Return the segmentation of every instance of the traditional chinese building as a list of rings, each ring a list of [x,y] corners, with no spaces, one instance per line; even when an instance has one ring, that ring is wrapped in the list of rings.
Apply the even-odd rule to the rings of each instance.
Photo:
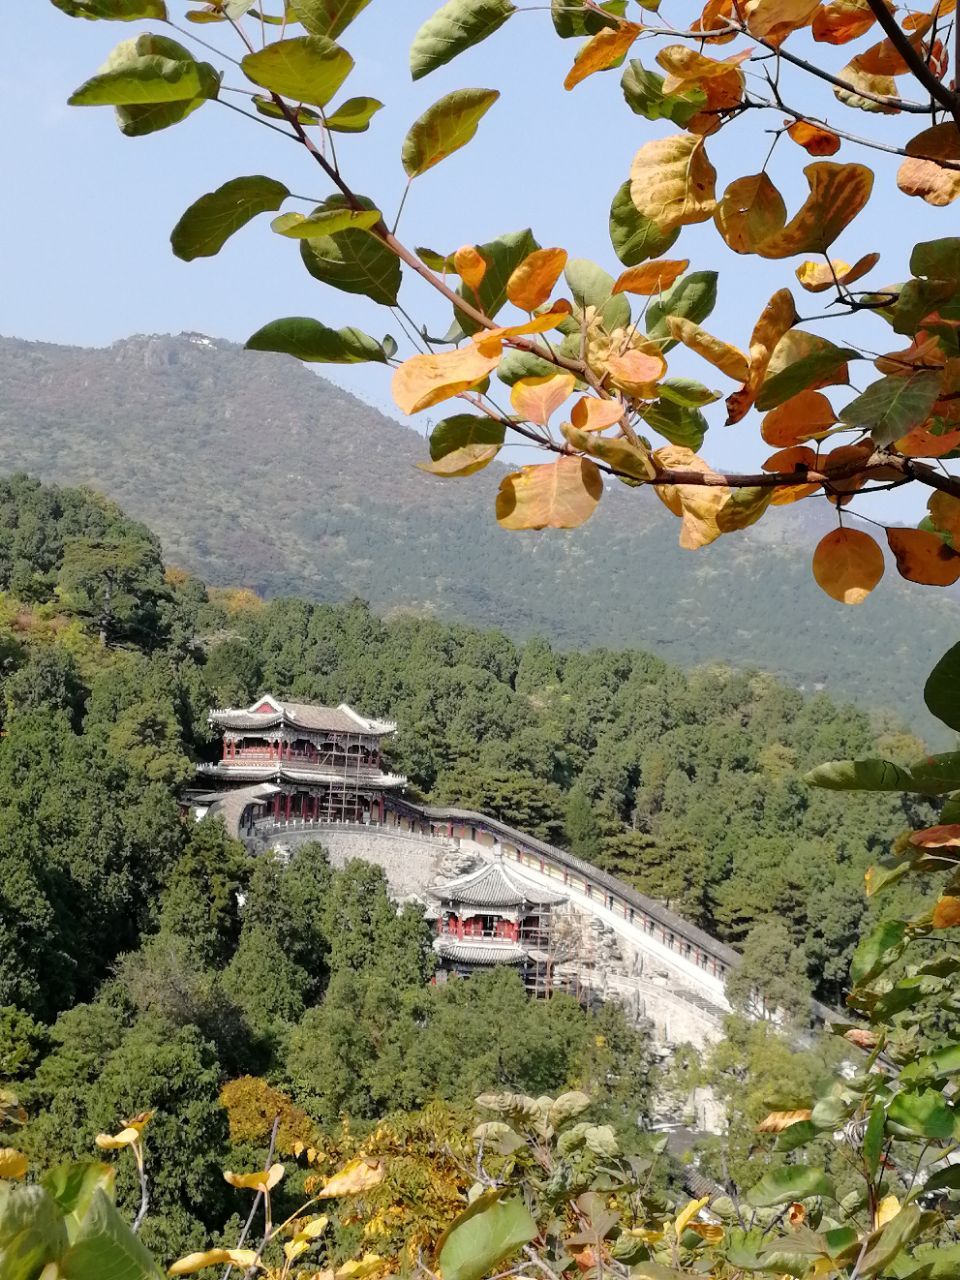
[[[436,887],[433,892],[439,904],[437,912],[437,936],[433,945],[439,959],[438,980],[443,982],[448,975],[468,976],[472,971],[498,965],[509,965],[519,969],[529,990],[545,992],[550,974],[551,921],[554,908],[566,900],[563,895],[538,886],[505,865],[501,855],[474,871]]]
[[[217,709],[209,713],[209,724],[222,731],[222,756],[216,763],[199,765],[198,772],[202,781],[214,784],[203,798],[208,812],[243,803],[240,827],[257,817],[271,817],[280,822],[383,822],[385,793],[405,787],[406,777],[383,771],[382,741],[395,732],[396,724],[362,716],[344,703],[334,708],[280,700],[264,694],[247,709]]]

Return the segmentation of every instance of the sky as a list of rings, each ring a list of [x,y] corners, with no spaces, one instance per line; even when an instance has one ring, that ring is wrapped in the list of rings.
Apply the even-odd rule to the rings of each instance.
[[[268,217],[260,218],[232,238],[217,257],[183,264],[170,252],[169,233],[186,206],[236,175],[264,173],[301,195],[320,201],[331,187],[302,149],[217,103],[208,104],[177,127],[137,140],[122,136],[109,108],[67,108],[68,94],[97,69],[115,43],[153,25],[71,20],[45,0],[30,0],[7,30],[8,49],[0,74],[0,161],[4,178],[0,222],[0,334],[97,347],[136,333],[195,331],[241,342],[266,322],[287,315],[311,315],[330,325],[355,324],[378,336],[398,331],[388,314],[367,300],[331,290],[305,274],[296,243],[270,233]],[[400,225],[401,239],[446,252],[530,225],[539,241],[620,269],[606,236],[609,205],[639,145],[676,128],[636,117],[625,107],[614,72],[595,76],[567,94],[561,84],[578,42],[557,40],[542,0],[519,13],[489,41],[413,85],[406,58],[413,35],[439,0],[375,0],[340,39],[357,61],[341,96],[371,95],[387,103],[367,134],[337,139],[340,165],[351,184],[392,216],[405,188],[399,153],[407,127],[431,102],[457,87],[501,88],[502,94],[472,144],[414,182]],[[912,243],[955,231],[956,216],[899,194],[894,180],[898,159],[846,142],[835,160],[869,163],[878,170],[874,198],[834,247],[834,255],[851,262],[868,251],[880,251],[882,261],[867,282],[878,286],[904,278]],[[791,284],[798,260],[771,262],[731,254],[710,223],[685,229],[669,256],[691,258],[691,268],[720,270],[720,302],[706,327],[745,346],[755,318],[774,289]],[[783,77],[784,98],[793,106],[814,107],[840,127],[899,145],[924,125],[922,116],[896,118],[841,109],[828,87],[797,73]],[[722,189],[730,179],[760,169],[781,115],[757,110],[732,124],[707,146]],[[716,465],[755,467],[768,452],[749,420],[726,430],[719,413],[702,452]],[[393,416],[388,369],[365,366],[322,366],[322,373]],[[803,199],[805,152],[783,138],[767,167],[793,213]],[[851,338],[872,350],[889,350],[905,344],[874,318],[809,325],[838,342]],[[410,310],[434,331],[447,329],[450,309],[418,281],[407,281],[402,296]],[[688,372],[728,393],[733,384],[681,349],[671,357],[671,372]],[[228,27],[181,24],[235,57],[241,54]],[[801,316],[820,314],[829,295],[809,295],[794,287]],[[632,52],[651,68],[660,41],[641,39]],[[838,70],[850,52],[820,45],[816,55]],[[225,86],[245,83],[231,63],[197,49],[226,72]],[[860,387],[877,375],[869,364],[853,365],[853,382]],[[179,22],[184,0],[169,0],[172,16]],[[839,407],[853,394],[834,396]]]

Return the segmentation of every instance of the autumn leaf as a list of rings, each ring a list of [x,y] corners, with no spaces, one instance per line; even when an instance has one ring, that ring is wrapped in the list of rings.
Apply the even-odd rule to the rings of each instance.
[[[824,5],[815,13],[812,25],[812,34],[815,41],[838,45],[847,43],[857,39],[864,34],[874,25],[876,18],[867,0],[832,0],[832,2]]]
[[[538,249],[527,256],[511,274],[507,283],[507,299],[523,311],[533,312],[548,300],[566,264],[568,256],[567,251],[561,248]]]
[[[571,416],[573,426],[580,430],[588,432],[597,432],[602,431],[620,421],[623,415],[624,405],[617,399],[601,399],[591,396],[584,396],[574,405]]]
[[[825,435],[838,420],[828,399],[821,392],[804,390],[766,414],[761,424],[761,435],[765,442],[774,447],[786,447]]]
[[[801,208],[785,227],[764,239],[754,251],[764,258],[778,259],[802,253],[824,252],[865,206],[871,194],[874,174],[868,167],[857,164],[842,165],[827,161],[820,161],[805,167],[803,171],[809,187],[809,195]]]
[[[902,55],[888,37],[861,53],[853,61],[857,68],[871,75],[891,76],[895,77],[906,73],[910,69]],[[933,21],[929,15],[914,15],[922,20],[914,28],[914,34],[907,37],[907,41],[917,54],[923,56],[923,38]]]
[[[19,1180],[24,1178],[29,1167],[27,1157],[21,1152],[13,1148],[5,1147],[0,1147],[0,1179]]]
[[[838,528],[825,536],[817,546],[813,559],[813,574],[819,586],[834,599],[844,604],[855,605],[862,603],[881,579],[884,572],[884,559],[882,550],[873,538],[861,531],[847,528]]]
[[[819,5],[819,0],[747,0],[745,11],[747,28],[751,34],[772,44],[778,46],[794,31],[809,25]]]
[[[563,423],[560,428],[566,440],[576,449],[606,463],[621,475],[643,482],[652,479],[655,472],[649,451],[643,445],[634,445],[624,439],[611,439],[580,430],[570,423]]]
[[[474,345],[485,355],[491,353],[506,340],[524,336],[546,332],[557,327],[571,315],[571,304],[566,300],[558,300],[550,311],[541,313],[520,324],[480,330],[473,338]]]
[[[666,372],[666,362],[658,350],[628,349],[625,353],[609,355],[605,362],[605,368],[614,384],[628,395],[644,399],[655,398],[657,394],[656,385]]]
[[[855,59],[840,71],[838,79],[850,88],[835,87],[834,92],[836,98],[846,106],[872,113],[896,114],[901,109],[896,105],[897,97],[897,85],[893,77],[871,74],[859,67]],[[890,102],[877,102],[878,98],[891,98]],[[864,94],[872,95],[867,98]]]
[[[948,586],[960,579],[960,554],[953,551],[937,534],[918,529],[888,528],[886,532],[889,546],[895,557],[899,573],[906,579],[923,585]]]
[[[908,841],[912,846],[922,848],[953,848],[960,847],[960,824],[943,824],[911,833]]]
[[[753,404],[766,376],[768,367],[774,351],[782,338],[792,329],[798,318],[793,297],[788,289],[779,289],[766,303],[753,329],[748,353],[749,371],[743,386],[726,398],[728,426],[740,421]]]
[[[247,1174],[237,1174],[228,1170],[223,1172],[224,1180],[235,1188],[253,1190],[264,1193],[269,1192],[282,1180],[285,1172],[284,1165],[275,1162],[268,1170],[260,1170]]]
[[[721,237],[734,252],[745,254],[757,252],[756,247],[781,230],[786,223],[786,206],[782,196],[766,172],[737,178],[727,186],[714,214],[714,220]]]
[[[942,457],[960,447],[960,428],[950,430],[937,434],[924,425],[915,428],[905,436],[895,440],[894,446],[898,452],[907,457]]]
[[[936,528],[949,536],[955,548],[960,549],[960,499],[949,494],[938,491],[934,493],[928,501],[927,505],[930,518]]]
[[[519,379],[512,387],[510,398],[512,407],[519,416],[542,426],[547,425],[550,417],[572,394],[576,385],[575,375],[564,372],[559,372],[548,376]]]
[[[631,169],[630,195],[638,212],[654,224],[662,234],[683,226],[705,221],[713,215],[716,205],[716,171],[706,155],[703,139],[686,133],[648,142],[635,155]]]
[[[807,260],[797,268],[795,273],[800,284],[806,291],[815,293],[822,292],[837,285],[846,286],[860,279],[870,271],[879,260],[880,255],[876,252],[865,255],[852,266],[838,259],[832,259],[826,264]]]
[[[402,146],[402,164],[409,179],[418,177],[469,143],[476,134],[480,121],[499,98],[499,91],[479,88],[455,90],[431,105],[413,124],[407,134]]]
[[[758,1126],[758,1133],[779,1133],[797,1123],[811,1119],[812,1112],[810,1109],[797,1109],[785,1111],[773,1111]]]
[[[257,1251],[253,1249],[214,1248],[203,1252],[196,1252],[186,1256],[175,1263],[168,1269],[167,1274],[174,1277],[189,1275],[209,1267],[224,1265],[245,1269],[254,1268],[263,1269],[258,1260]]]
[[[813,156],[829,156],[837,153],[841,145],[839,136],[827,127],[805,120],[797,120],[785,131],[792,140]]]
[[[386,1173],[383,1161],[359,1157],[349,1163],[329,1180],[320,1191],[315,1193],[315,1199],[321,1199],[355,1195],[372,1189],[382,1182]]]
[[[505,438],[505,424],[484,415],[459,414],[443,420],[434,427],[430,437],[431,462],[417,464],[421,469],[442,477],[461,477],[470,475],[482,469],[497,456]]]
[[[584,523],[594,512],[603,492],[602,476],[596,464],[588,459],[576,457],[562,457],[554,463],[526,466],[519,471],[505,476],[501,483],[496,502],[496,517],[499,524],[506,529],[517,530],[552,528],[575,528]]]
[[[614,285],[613,294],[624,292],[644,296],[652,296],[670,287],[689,267],[689,260],[661,260],[643,264],[626,270],[619,276]]]
[[[698,1200],[689,1202],[685,1208],[677,1216],[674,1225],[675,1233],[678,1241],[687,1226],[710,1201],[709,1195]]]
[[[960,898],[949,896],[943,896],[937,903],[933,911],[932,924],[935,929],[942,929],[957,926],[960,922]]]
[[[95,1136],[95,1144],[99,1149],[108,1150],[120,1149],[131,1146],[140,1139],[140,1131],[132,1127],[127,1127],[114,1135],[100,1134]]]
[[[689,46],[677,44],[664,47],[657,55],[657,62],[667,73],[663,85],[664,95],[689,94],[691,90],[698,90],[706,97],[703,107],[683,123],[688,132],[701,135],[713,132],[721,126],[720,113],[735,108],[742,102],[745,84],[744,74],[739,65],[750,55],[751,50],[744,50],[724,60],[717,60],[706,56]]]
[[[454,267],[466,286],[476,292],[482,283],[487,269],[487,262],[474,245],[466,245],[458,249],[454,255]]]
[[[406,361],[394,372],[392,391],[395,402],[404,414],[412,414],[448,399],[478,384],[496,368],[502,351],[502,344],[488,342],[486,353],[473,343],[449,352],[417,354]]]
[[[570,71],[564,81],[564,88],[569,91],[592,74],[618,65],[642,31],[642,26],[623,21],[615,29],[605,29],[598,32],[581,48]]]
[[[690,29],[697,32],[714,32],[720,30],[734,19],[734,0],[707,0],[700,17],[694,21]],[[735,26],[729,32],[717,35],[703,36],[703,43],[716,44],[727,43],[736,38],[739,33]]]
[[[745,354],[737,348],[713,336],[691,321],[678,316],[668,316],[667,321],[671,335],[733,379],[744,382],[749,374],[749,363]]]
[[[792,327],[778,342],[770,358],[763,381],[756,398],[757,407],[761,410],[772,409],[797,395],[801,391],[848,381],[847,361],[857,358],[858,353],[850,349],[838,348],[826,339]]]
[[[730,497],[731,490],[721,483],[710,485],[687,485],[657,486],[658,495],[671,511],[683,518],[679,544],[684,549],[698,549],[716,540],[723,532],[718,523],[718,514]],[[700,457],[684,446],[669,445],[654,451],[653,458],[659,470],[697,471],[705,475],[716,476],[716,472]]]
[[[948,161],[960,166],[960,134],[955,123],[951,121],[926,129],[907,143],[905,148],[909,158],[903,161],[898,171],[896,181],[900,190],[909,196],[918,196],[930,204],[939,207],[948,205],[960,195],[960,168],[943,168],[937,161]]]
[[[792,446],[780,450],[769,457],[762,465],[763,470],[770,473],[787,473],[815,469],[817,465],[817,455],[811,448],[804,446]],[[771,505],[787,505],[810,496],[820,489],[819,481],[806,484],[785,484],[777,486],[772,492]]]

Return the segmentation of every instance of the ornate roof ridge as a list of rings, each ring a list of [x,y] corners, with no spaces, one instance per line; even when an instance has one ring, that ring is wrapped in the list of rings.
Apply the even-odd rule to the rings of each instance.
[[[540,887],[505,865],[502,855],[497,855],[493,860],[484,863],[477,869],[435,887],[434,893],[440,900],[464,902],[469,905],[492,906],[518,906],[524,903],[535,905],[550,905],[565,901],[564,895]]]

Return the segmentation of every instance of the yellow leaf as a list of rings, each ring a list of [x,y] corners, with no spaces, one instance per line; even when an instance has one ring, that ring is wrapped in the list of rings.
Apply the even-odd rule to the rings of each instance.
[[[960,554],[952,550],[938,535],[920,529],[887,528],[888,543],[896,559],[898,571],[904,578],[923,585],[950,586],[960,579]]]
[[[28,1161],[26,1156],[21,1152],[13,1148],[5,1147],[0,1147],[0,1179],[19,1180],[25,1176],[28,1168]]]
[[[385,1264],[384,1258],[372,1253],[366,1253],[359,1259],[346,1262],[336,1272],[335,1280],[361,1280],[377,1271],[382,1269]]]
[[[926,129],[907,143],[905,148],[910,158],[903,161],[897,173],[897,184],[900,190],[909,196],[917,196],[934,206],[940,207],[948,205],[960,195],[960,169],[943,168],[936,161],[944,160],[960,164],[960,134],[952,121]]]
[[[405,361],[394,373],[392,389],[395,402],[404,414],[412,414],[453,397],[481,382],[499,363],[503,343],[488,341],[485,352],[472,343],[460,349],[442,353],[419,354]]]
[[[666,316],[667,321],[672,337],[678,340],[733,379],[745,382],[749,375],[749,363],[745,354],[737,348],[715,337],[690,320],[677,316]]]
[[[522,336],[545,332],[562,324],[572,312],[571,303],[562,299],[555,302],[550,310],[520,324],[482,330],[474,336],[473,341],[476,347],[485,355],[503,341]]]
[[[953,927],[960,924],[960,898],[945,896],[940,899],[934,909],[932,921],[934,928],[939,929]]]
[[[802,287],[809,292],[822,292],[837,284],[846,286],[860,279],[870,271],[879,260],[879,253],[870,253],[862,257],[852,266],[838,259],[831,259],[829,264],[806,261],[796,269],[796,276]]]
[[[765,172],[738,178],[729,184],[716,208],[714,220],[721,237],[734,252],[745,254],[757,252],[757,246],[782,229],[786,221],[786,206],[780,193]]]
[[[657,492],[669,509],[683,517],[679,545],[685,549],[697,549],[716,540],[723,532],[718,523],[718,514],[730,498],[730,489],[721,483],[713,485],[676,484],[670,487],[670,492],[663,492],[664,486],[657,486]],[[712,468],[690,449],[682,446],[669,445],[654,451],[653,458],[660,470],[696,471],[706,475],[716,476]]]
[[[622,420],[624,405],[617,399],[601,399],[591,396],[582,396],[574,406],[571,415],[573,427],[587,432],[602,431]]]
[[[698,1200],[689,1202],[685,1208],[678,1214],[675,1223],[675,1233],[678,1239],[682,1234],[687,1225],[695,1218],[702,1208],[708,1204],[710,1197],[706,1196]]]
[[[454,255],[454,265],[464,284],[476,293],[482,283],[487,271],[487,262],[474,245],[466,245],[458,249]]]
[[[810,1109],[795,1109],[795,1110],[771,1112],[758,1126],[758,1133],[779,1133],[797,1123],[811,1119],[812,1112]]]
[[[261,1170],[246,1174],[237,1174],[231,1171],[224,1171],[224,1180],[235,1188],[252,1190],[267,1193],[283,1179],[285,1168],[281,1163],[275,1163],[267,1170]]]
[[[890,76],[872,75],[861,69],[854,60],[839,71],[839,78],[851,88],[834,87],[834,96],[846,106],[874,113],[897,114],[901,109],[895,105],[897,98],[897,87],[895,79]],[[891,102],[877,102],[878,98],[890,98]]]
[[[804,172],[810,191],[804,205],[783,229],[769,236],[758,245],[755,251],[764,258],[778,259],[802,253],[824,253],[867,203],[872,189],[874,173],[868,167],[857,164],[842,165],[827,161],[820,161],[805,167]]]
[[[127,1127],[115,1135],[100,1134],[95,1137],[95,1144],[98,1148],[106,1150],[119,1149],[130,1146],[137,1142],[140,1137],[140,1131],[133,1127]]]
[[[538,249],[530,254],[514,269],[507,282],[507,299],[521,310],[532,312],[547,302],[567,262],[568,252],[561,248]]]
[[[595,463],[587,459],[576,457],[562,457],[556,463],[526,466],[502,479],[496,502],[496,518],[502,527],[513,530],[552,528],[574,528],[584,523],[593,513],[602,495],[603,486],[601,474]]]
[[[679,45],[666,46],[657,55],[656,61],[667,73],[663,86],[663,93],[673,94],[696,88],[705,94],[706,100],[702,110],[684,124],[687,132],[697,134],[713,133],[721,124],[718,112],[730,110],[742,103],[745,81],[740,65],[752,52],[749,48],[723,60],[709,58],[689,46]]]
[[[936,528],[950,535],[955,547],[960,547],[960,499],[948,494],[937,491],[928,501],[928,510],[931,520]]]
[[[625,353],[609,355],[605,363],[605,368],[615,385],[626,394],[640,398],[657,398],[657,384],[666,372],[666,362],[659,351],[635,349],[628,349]]]
[[[826,4],[815,14],[812,25],[813,40],[837,45],[844,44],[860,37],[874,25],[876,18],[867,0],[834,0]]]
[[[874,1226],[874,1230],[878,1230],[891,1221],[900,1212],[901,1204],[895,1195],[891,1194],[884,1197],[879,1203],[876,1208]]]
[[[442,477],[464,477],[474,474],[487,466],[498,454],[501,446],[493,443],[471,443],[452,450],[436,460],[420,462],[416,464],[420,470]]]
[[[751,34],[777,46],[792,32],[809,25],[819,5],[819,0],[748,0],[745,8],[747,28]]]
[[[614,29],[606,28],[594,35],[581,49],[577,55],[573,66],[564,81],[564,89],[571,90],[592,74],[605,70],[617,64],[623,58],[642,31],[642,26],[623,21]]]
[[[311,1240],[315,1239],[322,1235],[329,1223],[329,1219],[325,1214],[312,1219],[301,1227],[297,1234]]]
[[[786,131],[788,136],[812,156],[831,156],[839,150],[841,145],[839,136],[827,127],[804,120],[793,122]]]
[[[625,292],[645,296],[652,296],[668,288],[686,271],[689,265],[689,260],[661,260],[626,269],[618,278],[613,289],[614,294]]]
[[[701,15],[692,25],[691,30],[699,32],[721,31],[734,17],[734,0],[708,0]],[[716,36],[703,36],[703,43],[720,44],[726,43],[736,38],[739,33],[735,27],[731,27],[730,31]]]
[[[256,1250],[217,1248],[188,1255],[176,1262],[168,1269],[167,1274],[171,1276],[182,1276],[191,1274],[209,1267],[226,1264],[246,1269],[256,1266],[262,1270],[262,1265],[258,1262]]]
[[[631,169],[631,198],[638,211],[653,222],[661,232],[669,232],[680,226],[702,222],[710,218],[716,207],[716,172],[706,154],[703,139],[687,134],[679,134],[646,143],[635,155]]]
[[[839,528],[827,534],[819,543],[813,556],[813,574],[819,586],[834,599],[844,604],[855,605],[862,603],[881,579],[884,571],[884,559],[882,551],[874,539],[862,531],[846,528]]]
[[[724,1228],[718,1224],[693,1222],[688,1225],[688,1230],[692,1231],[698,1235],[708,1244],[718,1244],[724,1239]]]
[[[512,387],[510,397],[512,407],[519,416],[540,425],[546,426],[550,417],[572,394],[576,385],[576,377],[566,371],[543,376],[519,379]]]
[[[871,75],[896,76],[905,74],[909,69],[907,64],[889,37],[870,47],[854,59],[854,64],[858,69]],[[913,15],[918,20],[913,27],[914,33],[907,38],[914,51],[923,56],[923,38],[933,21],[929,15]]]
[[[768,301],[758,319],[751,335],[749,351],[749,374],[742,388],[728,396],[726,402],[728,411],[727,425],[731,425],[741,420],[754,402],[765,377],[772,355],[782,337],[792,328],[798,318],[792,294],[786,289],[779,289]]]
[[[654,471],[649,452],[642,446],[636,446],[624,439],[608,438],[580,430],[569,423],[562,423],[561,429],[564,436],[573,447],[606,463],[618,473],[639,481],[647,481],[653,477]]]
[[[317,1199],[329,1198],[359,1194],[378,1186],[385,1178],[385,1168],[382,1161],[361,1157],[352,1161],[330,1179],[316,1195]]]

